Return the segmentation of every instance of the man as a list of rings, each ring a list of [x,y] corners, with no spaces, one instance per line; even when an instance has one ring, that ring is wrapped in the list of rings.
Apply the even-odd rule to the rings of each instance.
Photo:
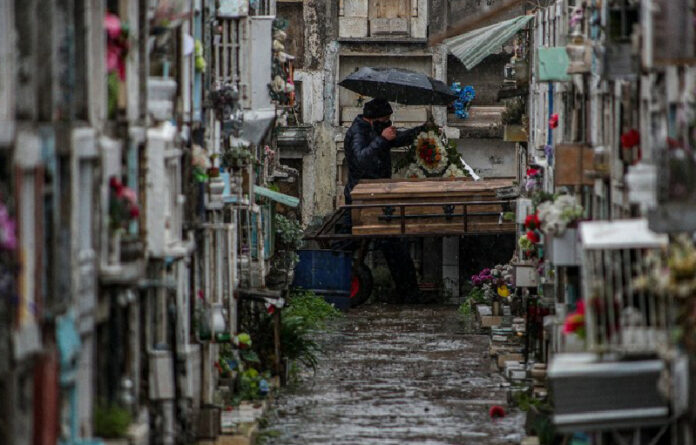
[[[391,178],[392,168],[390,149],[403,146],[410,145],[415,138],[426,126],[421,126],[398,132],[391,122],[392,109],[387,100],[376,98],[364,104],[363,114],[356,117],[346,134],[344,141],[344,146],[349,172],[349,178],[344,190],[346,204],[352,203],[351,192],[361,179],[376,179]],[[418,303],[420,299],[415,268],[409,252],[407,243],[402,240],[385,240],[378,241],[377,246],[383,253],[396,287],[397,296],[400,301],[410,303]],[[350,213],[347,213],[346,230],[351,227]]]

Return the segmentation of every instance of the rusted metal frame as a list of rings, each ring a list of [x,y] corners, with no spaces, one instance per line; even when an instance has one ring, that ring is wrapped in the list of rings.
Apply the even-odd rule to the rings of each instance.
[[[334,227],[336,222],[338,222],[343,215],[344,215],[346,211],[344,207],[340,207],[334,214],[331,218],[330,218],[321,226],[317,232],[318,235],[324,232],[328,229]],[[307,238],[310,239],[312,238]]]
[[[400,206],[400,219],[401,233],[404,234],[406,233],[406,229],[405,224],[406,223],[405,206]],[[379,219],[382,217],[378,218]]]
[[[355,239],[358,238],[376,238],[408,235],[409,236],[443,236],[442,232],[426,233],[422,233],[410,235],[406,234],[405,220],[409,218],[444,217],[449,219],[456,217],[463,217],[464,229],[468,233],[468,206],[479,205],[500,205],[502,210],[510,209],[514,200],[499,200],[495,201],[483,201],[429,202],[405,203],[383,204],[353,204],[341,206],[330,219],[325,222],[316,233],[316,235],[307,237],[304,239],[317,241],[326,240]],[[390,221],[393,217],[393,209],[398,206],[400,210],[399,217],[401,226],[399,234],[363,235],[325,233],[330,229],[334,227],[336,223],[345,212],[355,209],[378,208],[386,209],[389,214],[386,218]],[[442,215],[405,215],[405,207],[435,207],[437,206],[446,207],[451,207],[462,206],[463,210],[463,214],[457,215],[449,215],[446,209]],[[500,212],[478,212],[476,213],[471,213],[471,216],[492,216]],[[500,232],[480,232],[483,233],[502,233]],[[382,220],[386,217],[378,217]],[[471,233],[472,236],[477,233]]]
[[[464,213],[454,214],[435,214],[401,215],[397,217],[390,215],[386,215],[378,216],[378,220],[390,222],[398,217],[403,225],[405,219],[425,219],[440,218],[451,219],[457,217],[477,216],[490,216],[499,215],[500,212],[481,212],[469,213],[465,211]]]
[[[434,232],[412,233],[407,233],[377,234],[330,234],[316,235],[310,239],[318,241],[331,240],[345,240],[368,239],[394,238],[413,237],[433,237],[456,236],[475,236],[510,233],[515,233],[515,229],[508,229],[510,230],[482,232],[469,232],[465,233],[457,232]]]
[[[464,227],[465,232],[468,232],[468,217],[469,217],[466,205],[464,205],[463,217],[463,221]]]

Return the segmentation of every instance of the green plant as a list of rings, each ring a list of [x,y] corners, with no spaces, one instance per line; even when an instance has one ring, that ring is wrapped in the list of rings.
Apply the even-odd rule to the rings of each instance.
[[[469,301],[466,301],[459,306],[458,311],[459,314],[466,317],[470,316],[472,313],[472,307]]]
[[[221,158],[221,164],[226,167],[231,168],[238,168],[246,166],[255,159],[255,155],[250,150],[243,146],[240,145],[227,148],[224,149]]]
[[[291,293],[288,306],[284,312],[284,317],[301,317],[308,329],[313,330],[326,329],[326,321],[338,318],[342,316],[341,312],[332,305],[326,302],[322,297],[318,296],[312,291],[300,289],[294,289]]]
[[[526,108],[526,104],[524,100],[517,98],[507,102],[505,111],[502,114],[502,121],[504,125],[518,125],[522,124],[523,117],[525,114]]]
[[[309,329],[304,319],[299,316],[284,316],[282,320],[281,333],[282,350],[285,357],[291,360],[296,360],[303,365],[315,371],[318,361],[318,355],[321,350],[320,344],[313,339],[313,330]]]
[[[467,296],[467,299],[475,304],[482,304],[488,302],[486,297],[485,292],[482,288],[478,287],[472,288]]]
[[[101,403],[96,406],[94,417],[94,430],[96,436],[106,438],[118,438],[125,437],[132,419],[131,413],[126,409],[116,404],[112,403],[109,404]]]
[[[317,355],[321,350],[320,344],[313,339],[316,331],[326,328],[326,321],[342,316],[340,312],[333,306],[325,302],[323,298],[316,296],[312,291],[296,290],[291,294],[288,305],[283,311],[281,333],[282,349],[285,356],[291,360],[296,360],[303,365],[316,370]]]
[[[283,246],[290,250],[296,250],[302,247],[303,243],[304,232],[298,220],[291,219],[279,214],[276,214],[274,219],[275,229],[278,236],[278,242]]]
[[[238,390],[233,399],[233,404],[237,405],[244,400],[257,400],[262,398],[266,395],[261,392],[262,382],[270,380],[270,372],[259,373],[255,368],[251,367],[241,373],[238,382]]]

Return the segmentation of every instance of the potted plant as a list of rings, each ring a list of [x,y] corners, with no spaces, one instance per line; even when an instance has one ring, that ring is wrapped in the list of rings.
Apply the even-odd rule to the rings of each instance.
[[[577,222],[584,216],[584,208],[576,202],[576,197],[569,195],[560,195],[552,201],[546,201],[539,204],[536,215],[538,219],[541,231],[550,237],[550,248],[548,252],[549,259],[557,266],[576,266],[580,264],[580,252],[578,248]]]
[[[129,442],[127,438],[129,427],[132,421],[132,417],[129,410],[114,403],[101,403],[96,407],[94,415],[94,432],[97,437],[104,438],[106,444],[113,445],[127,445]]]
[[[109,179],[109,211],[108,215],[109,231],[110,235],[109,240],[110,263],[118,263],[122,261],[122,236],[127,233],[131,222],[137,220],[140,212],[137,200],[136,193],[130,188],[124,185],[119,178],[114,176]],[[128,257],[132,257],[132,251],[130,244],[132,238],[128,238],[125,244]]]
[[[507,102],[505,111],[502,114],[502,122],[504,126],[504,140],[508,142],[527,142],[528,138],[527,132],[523,125],[523,121],[526,109],[526,104],[524,100],[517,98]]]
[[[303,243],[304,232],[300,224],[297,220],[288,218],[278,214],[274,218],[276,250],[271,265],[271,272],[267,278],[267,282],[274,287],[286,287],[292,280],[292,275],[299,258],[296,252],[302,247]]]

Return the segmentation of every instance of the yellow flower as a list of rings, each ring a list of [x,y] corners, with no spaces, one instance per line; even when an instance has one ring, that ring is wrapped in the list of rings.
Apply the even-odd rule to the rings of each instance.
[[[506,286],[508,285],[503,284],[497,288],[497,292],[499,296],[505,298],[511,295],[508,287]]]

